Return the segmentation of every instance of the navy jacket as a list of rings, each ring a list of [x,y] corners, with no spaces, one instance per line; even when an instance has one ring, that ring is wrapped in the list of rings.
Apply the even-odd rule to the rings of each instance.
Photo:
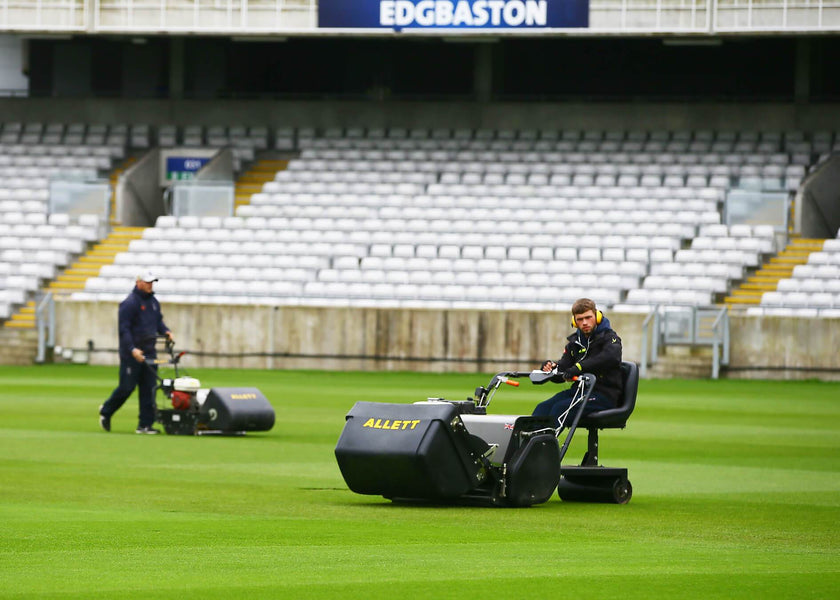
[[[601,323],[597,325],[588,338],[578,329],[568,337],[563,356],[557,360],[558,370],[573,375],[585,372],[594,374],[597,378],[594,393],[616,406],[623,390],[623,379],[620,367],[622,359],[622,346],[621,339],[611,327],[610,321],[604,316]]]
[[[119,344],[120,359],[130,359],[132,350],[137,347],[142,350],[147,358],[156,358],[155,337],[166,333],[168,328],[163,321],[159,303],[152,293],[144,293],[136,287],[120,304],[118,314]]]

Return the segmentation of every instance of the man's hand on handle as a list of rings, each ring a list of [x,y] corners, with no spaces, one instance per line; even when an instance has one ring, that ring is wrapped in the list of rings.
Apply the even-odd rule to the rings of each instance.
[[[542,372],[550,372],[555,369],[559,366],[554,361],[546,360],[541,367]],[[574,376],[566,372],[559,372],[556,374],[566,381],[573,381]]]

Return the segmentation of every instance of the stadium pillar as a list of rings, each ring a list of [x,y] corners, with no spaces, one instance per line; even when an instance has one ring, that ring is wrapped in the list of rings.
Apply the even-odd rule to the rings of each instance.
[[[475,45],[474,80],[474,94],[478,102],[490,102],[492,93],[493,55],[492,48],[492,44],[486,43],[480,43]]]
[[[803,37],[796,40],[795,88],[794,93],[795,102],[798,104],[807,104],[810,96],[811,62],[811,39]]]
[[[169,67],[169,95],[170,99],[182,99],[184,92],[184,42],[183,38],[173,36],[170,40]]]

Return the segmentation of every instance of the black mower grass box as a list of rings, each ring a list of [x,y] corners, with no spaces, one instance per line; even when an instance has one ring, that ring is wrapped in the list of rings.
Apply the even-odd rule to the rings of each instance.
[[[340,470],[349,488],[356,493],[378,495],[388,498],[411,498],[437,500],[456,498],[475,488],[481,482],[482,468],[470,449],[470,438],[458,415],[458,409],[452,403],[400,404],[357,402],[347,414],[345,426],[336,446],[335,453]]]
[[[199,419],[200,424],[210,430],[231,431],[268,431],[273,427],[275,420],[275,414],[271,405],[259,389],[251,387],[213,387],[209,392],[201,407]]]

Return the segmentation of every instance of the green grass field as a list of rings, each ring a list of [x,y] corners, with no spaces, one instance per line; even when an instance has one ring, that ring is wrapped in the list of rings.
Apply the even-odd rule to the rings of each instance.
[[[628,506],[564,503],[555,496],[547,503],[524,509],[403,506],[348,491],[332,453],[348,410],[358,400],[408,402],[438,396],[463,400],[488,375],[203,370],[195,373],[205,386],[258,386],[273,403],[278,418],[272,431],[240,438],[136,436],[136,395],[115,417],[110,435],[99,430],[96,411],[116,383],[116,368],[68,366],[0,367],[0,597],[5,598],[526,598],[836,598],[840,588],[840,385],[819,382],[641,381],[637,409],[626,430],[601,433],[601,463],[628,467],[635,494]],[[527,414],[549,389],[525,385],[499,391],[489,412]],[[586,435],[579,435],[568,454],[569,462],[581,460]]]

